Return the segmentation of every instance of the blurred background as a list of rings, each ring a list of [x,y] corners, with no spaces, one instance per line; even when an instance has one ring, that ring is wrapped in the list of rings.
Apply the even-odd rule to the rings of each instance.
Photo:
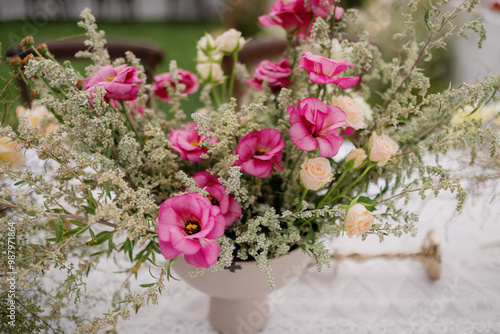
[[[176,60],[180,68],[195,72],[196,42],[205,32],[217,34],[231,27],[240,30],[246,38],[261,39],[284,39],[284,32],[279,28],[261,28],[257,17],[268,12],[274,0],[77,0],[0,0],[0,36],[2,59],[0,70],[0,91],[4,88],[10,72],[6,57],[19,53],[19,42],[25,36],[32,35],[36,43],[51,42],[80,41],[84,39],[83,31],[76,23],[83,8],[89,7],[97,19],[98,27],[106,32],[106,40],[124,44],[135,43],[146,48],[148,52],[158,53],[162,56],[148,64],[151,75],[168,71],[170,60]],[[482,0],[480,7],[463,17],[462,22],[481,16],[488,29],[488,38],[483,48],[478,50],[476,44],[477,36],[472,36],[470,40],[457,39],[452,42],[447,51],[441,50],[435,53],[426,74],[431,78],[434,92],[448,87],[450,83],[455,86],[463,82],[472,82],[487,75],[500,73],[500,45],[497,38],[500,34],[500,2],[495,0]],[[359,9],[359,24],[348,28],[357,35],[368,30],[372,42],[380,48],[387,62],[397,54],[398,47],[392,38],[393,34],[400,31],[403,21],[400,15],[409,0],[342,0],[341,7]],[[10,111],[26,101],[19,90],[9,88],[4,94]],[[202,106],[196,95],[182,104],[188,114]],[[426,29],[422,21],[426,10],[423,3],[421,9],[422,24],[415,27],[425,39]],[[71,59],[75,67],[83,74],[87,61]],[[452,0],[450,6],[461,1]]]

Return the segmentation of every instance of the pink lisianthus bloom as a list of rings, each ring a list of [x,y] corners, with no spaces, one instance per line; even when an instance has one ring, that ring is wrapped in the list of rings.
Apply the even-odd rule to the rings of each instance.
[[[298,30],[302,34],[306,32],[310,24],[312,13],[310,9],[306,8],[304,0],[277,0],[272,6],[269,14],[260,16],[259,21],[264,27],[278,25],[282,27],[289,32],[293,32]]]
[[[136,116],[135,112],[136,112],[141,115],[145,114],[144,113],[143,110],[143,106],[134,104],[136,103],[133,100],[130,104],[129,113],[130,111],[131,116],[135,117]],[[114,100],[113,99],[110,103],[114,108],[118,109],[119,107],[118,103]]]
[[[199,156],[204,153],[207,153],[207,149],[200,146],[200,143],[204,142],[207,138],[207,136],[200,136],[196,129],[197,125],[190,122],[187,129],[172,130],[169,139],[172,144],[174,149],[179,152],[182,159],[189,161],[197,162],[204,160]],[[218,142],[215,138],[214,138],[209,138],[211,144]]]
[[[95,86],[102,86],[106,91],[105,99],[108,103],[110,99],[122,101],[136,100],[139,89],[138,85],[142,84],[137,75],[137,72],[135,67],[124,64],[114,68],[110,65],[103,66],[96,71],[93,75],[85,79],[83,85],[83,89],[91,93],[95,93]]]
[[[242,171],[259,178],[264,178],[269,176],[274,167],[283,170],[283,167],[280,165],[282,156],[282,150],[285,145],[280,132],[275,129],[263,129],[260,131],[253,131],[242,137],[237,146],[234,154],[240,156],[234,165],[236,166],[240,166]]]
[[[203,188],[209,193],[208,199],[210,200],[213,205],[217,205],[220,209],[221,213],[224,217],[226,226],[230,226],[240,217],[242,212],[240,203],[232,196],[226,194],[226,187],[219,182],[217,177],[212,176],[210,173],[203,171],[192,175],[198,187]]]
[[[175,257],[182,253],[187,263],[199,267],[203,267],[207,268],[216,262],[220,251],[220,246],[215,239],[223,235],[225,228],[225,221],[218,206],[212,205],[208,199],[197,193],[189,193],[178,196],[168,199],[160,205],[157,228],[159,239],[159,245],[162,254],[167,260]]]
[[[161,99],[165,102],[168,102],[172,99],[168,96],[168,91],[166,85],[174,86],[175,85],[172,79],[172,75],[169,73],[163,73],[158,75],[154,76],[155,82],[153,86],[154,95]],[[198,79],[196,75],[186,70],[180,69],[179,68],[178,73],[181,79],[177,82],[185,85],[184,94],[192,94],[196,92],[199,88],[199,84]]]
[[[289,61],[284,57],[280,62],[276,63],[272,62],[268,60],[263,60],[255,69],[253,79],[246,80],[247,84],[248,84],[256,89],[262,90],[262,84],[264,80],[267,80],[268,86],[275,92],[282,88],[286,87],[293,84],[289,79],[289,78],[292,73]]]
[[[338,20],[342,17],[344,13],[344,9],[340,7],[337,6],[337,7],[333,5],[333,0],[326,0],[328,1],[326,4],[325,0],[310,0],[310,6],[312,11],[316,16],[321,17],[324,19],[328,17],[329,12],[334,13],[334,18]]]
[[[343,89],[347,89],[357,84],[359,80],[359,77],[354,77],[340,78],[339,74],[354,65],[353,64],[342,59],[335,60],[312,54],[311,52],[305,52],[299,60],[299,66],[294,71],[301,68],[306,69],[309,75],[309,78],[312,83],[321,84],[332,83],[339,86]]]
[[[287,112],[290,116],[290,122],[291,126],[289,132],[291,139],[296,146],[305,151],[313,151],[319,147],[321,157],[332,157],[336,155],[343,142],[343,138],[338,134],[338,128],[342,127],[347,125],[346,118],[346,114],[338,107],[324,104],[322,101],[314,97],[309,97],[303,100],[298,100],[298,107],[292,106],[288,107]]]

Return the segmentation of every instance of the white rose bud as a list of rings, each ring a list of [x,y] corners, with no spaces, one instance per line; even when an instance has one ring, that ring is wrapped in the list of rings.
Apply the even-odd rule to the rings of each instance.
[[[347,126],[353,128],[357,130],[361,129],[366,128],[367,125],[364,121],[364,115],[361,109],[354,100],[349,97],[345,96],[337,96],[339,97],[334,97],[332,101],[332,105],[341,108],[346,114],[346,118]]]
[[[214,49],[215,49],[215,42],[211,34],[206,33],[198,42],[197,45],[197,49],[200,50],[201,50],[206,53]]]
[[[374,218],[372,214],[361,204],[354,204],[348,211],[346,215],[345,222],[344,221],[347,234],[349,238],[353,237],[354,235],[361,236],[369,230],[372,226],[374,222]]]
[[[361,148],[351,151],[346,158],[346,162],[348,162],[352,160],[354,160],[354,168],[358,168],[363,162],[366,156],[366,152]]]
[[[371,137],[368,144],[370,149],[370,153],[369,158],[371,161],[378,162],[377,166],[383,166],[396,154],[399,149],[399,145],[393,140],[388,136],[383,134],[379,136],[374,132]]]
[[[318,158],[310,159],[306,159],[301,168],[300,178],[305,187],[310,190],[319,190],[326,186],[333,178],[333,174],[331,168],[330,162],[325,158],[320,157]]]
[[[246,43],[245,39],[241,37],[241,32],[234,29],[230,29],[225,32],[217,38],[215,42],[218,49],[223,52],[228,53],[233,53],[241,50]]]
[[[197,70],[201,78],[204,80],[212,82],[218,82],[223,80],[224,78],[224,74],[220,64],[214,63],[199,63],[196,67]]]

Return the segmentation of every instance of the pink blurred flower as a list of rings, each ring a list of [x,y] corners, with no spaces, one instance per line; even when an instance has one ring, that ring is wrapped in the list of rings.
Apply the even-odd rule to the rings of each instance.
[[[200,155],[209,151],[205,148],[200,147],[200,143],[204,142],[208,138],[205,136],[200,136],[196,129],[197,125],[190,122],[187,129],[172,130],[169,139],[172,144],[174,149],[179,152],[182,159],[189,161],[197,162],[203,160]],[[210,138],[210,143],[215,143],[218,141],[214,138]]]
[[[339,74],[354,65],[353,64],[342,59],[335,60],[312,54],[311,52],[305,52],[299,60],[299,66],[294,71],[298,69],[303,68],[307,70],[311,82],[319,84],[334,83],[332,84],[338,85],[343,89],[347,89],[357,84],[359,80],[359,77],[340,78]]]
[[[174,258],[183,252],[186,262],[197,267],[208,267],[216,262],[220,251],[220,246],[215,239],[223,235],[225,228],[225,221],[218,206],[212,205],[208,199],[197,193],[188,193],[183,195],[178,196],[168,199],[160,205],[157,228],[159,239],[159,245],[163,256],[167,259]]]
[[[210,173],[203,171],[192,175],[196,183],[200,188],[204,188],[209,194],[208,198],[213,205],[219,206],[221,213],[224,217],[226,226],[231,226],[241,215],[241,204],[232,196],[226,194],[226,187],[219,182],[217,177],[212,176]]]
[[[272,6],[269,14],[260,16],[258,21],[265,27],[275,25],[279,25],[289,32],[294,32],[298,30],[301,34],[306,32],[310,24],[312,13],[310,9],[305,7],[305,0],[277,0]]]
[[[131,115],[131,116],[135,117],[136,114],[134,113],[136,112],[141,115],[145,114],[144,113],[143,110],[143,106],[139,105],[139,106],[135,104],[135,101],[131,101],[129,107],[129,111]],[[113,100],[109,103],[115,108],[119,108],[119,107],[118,103],[114,100]]]
[[[280,88],[286,87],[293,84],[289,79],[289,78],[292,73],[289,61],[284,57],[279,63],[275,63],[268,60],[263,60],[255,69],[253,78],[245,81],[250,85],[256,89],[262,90],[262,84],[264,80],[267,80],[268,86],[275,92]]]
[[[169,73],[163,73],[158,75],[154,76],[155,82],[153,86],[154,95],[161,99],[165,102],[169,102],[171,99],[168,95],[168,91],[166,85],[174,86],[175,85],[172,80],[172,75]],[[199,86],[198,79],[196,75],[186,70],[180,69],[178,71],[180,78],[178,82],[185,85],[184,94],[193,94],[198,90]]]
[[[336,155],[343,142],[343,138],[338,134],[338,128],[346,125],[346,115],[339,107],[324,104],[322,101],[314,97],[309,97],[298,101],[298,107],[292,106],[288,107],[287,112],[290,116],[290,122],[291,126],[289,131],[291,139],[297,147],[305,151],[313,151],[319,147],[321,157],[332,157]]]
[[[137,75],[136,68],[132,66],[128,66],[124,64],[114,68],[110,65],[103,66],[97,70],[97,72],[84,80],[83,89],[91,93],[95,93],[95,86],[102,86],[106,91],[105,99],[109,102],[110,99],[122,101],[136,100],[139,89],[138,85],[142,84]]]
[[[254,131],[242,137],[237,146],[234,154],[240,155],[234,166],[241,166],[241,170],[251,175],[262,178],[269,177],[271,170],[275,171],[274,167],[283,170],[283,168],[280,164],[282,156],[282,150],[284,146],[284,142],[279,131],[275,129],[263,129],[260,131]]]
[[[310,0],[310,6],[312,11],[315,15],[323,18],[323,19],[327,18],[328,14],[330,13],[334,13],[334,18],[338,20],[342,17],[344,13],[344,9],[340,7],[337,6],[337,7],[333,5],[333,0],[327,0],[327,4],[324,0]]]

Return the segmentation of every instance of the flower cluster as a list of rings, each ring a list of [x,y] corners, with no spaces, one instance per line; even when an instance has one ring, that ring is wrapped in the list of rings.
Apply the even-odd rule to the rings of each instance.
[[[259,20],[263,26],[280,26],[287,32],[287,50],[275,59],[256,60],[252,77],[237,57],[248,41],[233,28],[215,37],[207,32],[197,43],[196,63],[196,74],[180,68],[172,61],[168,72],[155,75],[150,82],[139,60],[132,53],[113,61],[109,58],[103,32],[99,32],[90,11],[84,11],[79,25],[87,30],[88,48],[77,55],[93,60],[83,75],[66,63],[62,65],[55,61],[46,45],[38,47],[31,37],[23,41],[23,47],[35,55],[10,61],[14,75],[36,89],[32,96],[40,99],[29,109],[20,107],[14,128],[1,123],[0,135],[0,228],[15,220],[24,245],[19,263],[20,283],[31,287],[50,266],[67,269],[69,279],[83,276],[103,256],[121,256],[132,261],[128,278],[150,263],[164,267],[157,281],[146,286],[146,294],[124,297],[128,304],[83,328],[81,332],[95,332],[116,321],[128,305],[137,308],[163,288],[163,278],[170,278],[170,264],[180,257],[194,267],[222,270],[236,261],[254,260],[273,283],[269,260],[299,248],[316,257],[319,267],[330,264],[330,253],[321,240],[330,237],[358,237],[415,234],[418,217],[404,208],[411,195],[455,191],[460,208],[467,194],[456,178],[437,161],[427,165],[423,154],[438,156],[451,149],[485,152],[498,160],[498,110],[486,106],[499,98],[500,76],[492,76],[474,85],[462,85],[429,95],[430,82],[421,66],[431,59],[431,51],[453,34],[446,30],[462,8],[472,8],[477,0],[469,0],[447,17],[435,5],[425,17],[429,37],[421,44],[411,25],[421,21],[417,9],[409,5],[404,16],[409,25],[397,39],[399,53],[387,64],[376,46],[371,44],[367,34],[349,36],[344,29],[354,12],[337,7],[334,0],[279,0]],[[199,90],[203,109],[182,111],[183,101]],[[43,172],[22,168],[26,154],[43,162]],[[54,315],[67,301],[65,295],[46,312]],[[472,30],[484,35],[478,23],[465,24],[460,31]],[[68,265],[69,258],[83,261],[78,266]],[[39,258],[36,266],[25,259]]]

